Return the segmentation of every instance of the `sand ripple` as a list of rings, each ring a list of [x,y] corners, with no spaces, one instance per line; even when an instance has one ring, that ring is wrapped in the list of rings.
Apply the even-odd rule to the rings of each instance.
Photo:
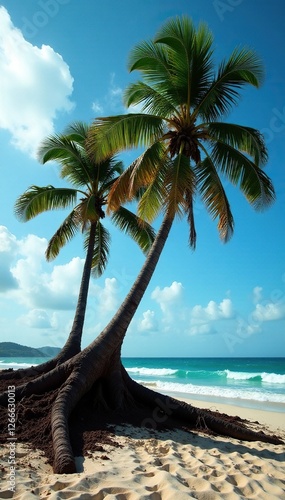
[[[88,500],[187,500],[191,498],[201,500],[233,500],[244,499],[285,500],[285,451],[283,446],[266,445],[262,443],[250,443],[218,437],[212,437],[178,431],[158,433],[128,426],[117,427],[117,441],[124,446],[120,448],[105,446],[105,452],[94,452],[88,458],[77,457],[78,473],[71,475],[54,475],[44,456],[38,451],[32,451],[25,445],[17,444],[16,494],[12,497],[16,500],[48,499],[53,500],[65,499]],[[0,469],[1,473],[1,499],[12,498],[11,492],[7,488],[9,448],[5,446],[1,453]]]

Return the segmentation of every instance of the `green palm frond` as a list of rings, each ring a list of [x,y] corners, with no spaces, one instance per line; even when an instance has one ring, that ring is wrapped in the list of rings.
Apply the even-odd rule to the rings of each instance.
[[[56,258],[60,251],[76,234],[78,232],[82,222],[80,218],[76,207],[71,212],[65,219],[56,232],[50,240],[46,252],[46,257],[48,261],[52,260]]]
[[[147,145],[155,140],[155,138],[162,135],[163,127],[163,120],[156,116],[144,114],[131,114],[133,113],[111,117],[97,119],[91,127],[88,142],[88,149],[94,156],[98,162],[120,151],[132,148],[136,148]]]
[[[111,237],[109,231],[100,223],[102,222],[97,222],[96,226],[96,230],[94,247],[92,263],[92,273],[94,277],[100,277],[103,273],[106,267],[108,262]],[[90,233],[89,227],[85,232],[84,247],[85,251],[87,251],[89,241]]]
[[[86,155],[86,153],[83,147],[72,140],[68,136],[60,135],[54,135],[43,140],[38,150],[38,158],[41,163],[45,163],[49,161],[57,161],[61,167],[60,174],[61,177],[68,180],[73,184],[77,186],[85,186],[87,183],[92,181],[92,174],[90,171],[90,164]]]
[[[178,154],[171,163],[167,171],[165,182],[167,194],[167,211],[172,218],[176,215],[183,216],[185,209],[185,193],[188,192],[195,193],[195,179],[192,168],[190,168],[190,159],[181,154]]]
[[[222,241],[227,242],[232,236],[234,228],[234,222],[229,203],[221,181],[211,157],[207,156],[201,163],[194,168],[195,176],[196,176],[197,188],[201,195],[201,197],[209,213],[213,220],[218,219],[218,229]]]
[[[212,153],[212,157],[215,164],[218,165],[221,171],[234,185],[238,185],[249,203],[257,210],[263,210],[275,200],[275,194],[273,185],[269,178],[260,167],[259,167],[245,155],[231,146],[226,144],[217,142],[213,148]]]
[[[22,195],[17,198],[15,205],[15,213],[18,219],[23,221],[27,221],[46,211],[58,209],[64,209],[73,205],[76,201],[78,191],[76,189],[64,188],[56,188],[51,185],[43,187],[35,186],[35,185],[28,188]]]
[[[165,206],[166,205],[167,193],[165,186],[166,166],[162,165],[158,172],[158,175],[153,178],[146,188],[141,197],[138,204],[138,214],[143,220],[147,220],[151,223],[158,215]]]
[[[114,156],[113,158],[105,160],[105,161],[95,166],[94,167],[94,178],[96,177],[97,186],[98,194],[102,194],[108,193],[115,180],[124,172],[123,163],[120,161],[116,161]]]
[[[180,103],[187,103],[188,108],[196,104],[207,89],[212,78],[212,67],[213,69],[212,53],[213,35],[205,24],[200,24],[197,30],[191,20],[185,17],[168,20],[158,33],[155,39],[155,43],[167,45],[168,50],[168,58],[175,70],[175,86],[181,99]]]
[[[197,235],[195,227],[194,208],[194,198],[192,190],[188,189],[190,190],[186,190],[185,195],[185,211],[187,215],[187,220],[189,227],[190,230],[189,235],[189,244],[194,250],[196,247],[196,243]]]
[[[216,123],[208,124],[207,130],[211,139],[227,144],[243,152],[252,157],[253,160],[256,165],[265,165],[268,159],[268,153],[262,136],[258,130],[249,127],[228,123]]]
[[[124,207],[120,207],[117,211],[114,212],[111,219],[114,224],[121,230],[132,237],[132,238],[139,246],[144,253],[147,253],[151,247],[153,242],[155,238],[155,232],[152,227],[139,217]]]
[[[259,58],[256,53],[246,48],[235,49],[227,61],[222,62],[219,68],[217,76],[209,87],[202,98],[195,111],[195,115],[200,114],[204,120],[213,121],[219,117],[227,114],[240,98],[240,90],[244,85],[249,84],[258,87],[261,85],[263,77],[263,66]]]
[[[123,203],[130,201],[135,197],[135,199],[142,188],[149,186],[163,165],[166,160],[166,150],[165,145],[161,142],[155,142],[140,155],[120,176],[114,183],[109,193],[108,200],[108,212],[111,210],[117,210]]]
[[[152,41],[143,41],[131,50],[130,55],[129,54],[128,68],[130,72],[136,70],[141,73],[145,81],[155,88],[159,88],[162,89],[166,82],[171,81],[174,76],[172,69],[169,64],[167,53],[162,46],[156,44]]]
[[[139,81],[129,85],[124,94],[124,102],[127,107],[138,105],[141,105],[141,110],[142,112],[166,118],[176,114],[176,108],[170,100],[166,98],[164,94],[143,82]]]
[[[86,140],[88,135],[89,129],[89,125],[81,121],[77,121],[79,122],[74,122],[65,129],[64,135],[67,135],[69,138],[71,140],[78,143],[84,143]]]

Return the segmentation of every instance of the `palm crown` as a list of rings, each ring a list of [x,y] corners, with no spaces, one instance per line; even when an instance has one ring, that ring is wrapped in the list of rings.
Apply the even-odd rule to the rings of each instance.
[[[177,214],[187,214],[190,227],[190,244],[195,246],[196,238],[193,210],[193,203],[196,196],[200,196],[213,219],[218,219],[218,229],[222,240],[227,241],[232,234],[234,224],[229,202],[224,189],[222,177],[239,187],[250,204],[256,209],[263,209],[274,200],[274,189],[270,180],[262,169],[267,161],[267,153],[263,138],[256,129],[222,121],[240,98],[240,89],[247,84],[257,87],[261,84],[263,75],[262,64],[255,53],[244,48],[234,50],[228,60],[221,63],[216,71],[214,70],[212,34],[204,24],[196,29],[191,20],[184,17],[167,21],[153,41],[140,43],[130,54],[129,65],[130,71],[138,70],[143,80],[130,84],[123,97],[127,106],[141,106],[141,112],[112,117],[97,119],[90,131],[89,146],[99,159],[126,148],[146,146],[144,153],[125,170],[112,187],[109,197],[109,206],[113,209],[134,195],[139,188],[144,187],[144,193],[139,204],[139,215],[152,221],[162,207],[171,219]]]
[[[54,159],[60,166],[60,177],[70,182],[73,187],[69,188],[63,187],[57,188],[51,185],[42,187],[32,186],[17,199],[15,206],[16,215],[22,220],[27,221],[45,211],[73,207],[69,213],[50,240],[46,252],[46,256],[48,260],[55,258],[63,246],[74,237],[80,229],[85,235],[84,245],[86,250],[90,241],[90,231],[92,226],[95,233],[93,244],[92,272],[99,277],[105,268],[108,259],[110,239],[110,234],[101,222],[105,215],[104,209],[111,186],[123,170],[122,164],[113,157],[108,157],[98,165],[86,151],[86,139],[90,127],[80,121],[70,126],[63,135],[57,135],[49,137],[42,142],[38,152],[39,160],[43,163]],[[112,222],[131,236],[139,245],[144,252],[148,252],[154,237],[154,232],[148,224],[142,224],[140,218],[125,208],[120,206],[111,216]]]

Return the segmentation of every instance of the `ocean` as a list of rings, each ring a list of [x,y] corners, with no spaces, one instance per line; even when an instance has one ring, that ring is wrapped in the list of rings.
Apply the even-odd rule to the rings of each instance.
[[[285,358],[123,358],[123,363],[130,376],[137,381],[153,389],[175,397],[185,398],[216,403],[223,403],[272,411],[285,412]],[[1,358],[0,363],[0,369],[11,368],[18,368],[38,364],[47,360],[49,358]]]

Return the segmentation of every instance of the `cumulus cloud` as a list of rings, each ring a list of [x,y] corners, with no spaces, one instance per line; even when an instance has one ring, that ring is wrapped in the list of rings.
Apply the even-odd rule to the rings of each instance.
[[[21,31],[13,26],[10,16],[5,7],[0,7],[0,22],[1,26],[0,39],[0,67],[1,101],[0,127],[9,131],[12,136],[11,142],[17,148],[34,157],[40,141],[45,137],[53,133],[54,129],[53,123],[59,112],[70,112],[74,106],[70,99],[73,89],[73,80],[68,66],[60,54],[56,53],[50,46],[44,45],[40,48],[25,40]]]
[[[175,281],[168,287],[160,288],[158,285],[151,294],[151,298],[155,300],[159,305],[161,309],[164,313],[168,311],[170,306],[179,299],[182,295],[183,288],[181,283]]]
[[[96,298],[97,308],[98,306],[99,313],[108,315],[109,313],[113,313],[117,309],[119,300],[118,295],[118,284],[116,278],[106,278],[104,281],[104,288],[97,285],[93,285],[93,294]]]
[[[46,328],[50,328],[52,327],[52,323],[50,318],[45,310],[35,309],[29,311],[26,315],[20,318],[20,322],[32,328],[39,328],[41,329]]]
[[[194,306],[190,314],[190,328],[189,332],[191,335],[204,334],[210,333],[213,329],[213,322],[220,320],[225,320],[230,319],[234,317],[234,313],[232,301],[227,298],[218,303],[212,300],[208,303],[206,307],[199,305]]]
[[[17,250],[17,241],[15,236],[11,234],[5,226],[0,226],[0,292],[4,292],[8,290],[17,288],[17,282],[13,275],[11,271],[11,265],[13,261],[14,256]]]
[[[157,329],[157,327],[155,319],[155,315],[154,311],[148,309],[148,310],[143,313],[143,317],[138,323],[138,330],[141,332],[147,332],[152,331]]]
[[[182,302],[183,288],[182,283],[174,281],[171,285],[161,288],[158,285],[151,294],[151,298],[156,301],[159,306],[162,313],[162,322],[163,324],[162,329],[165,333],[177,327],[178,322],[181,322],[184,314]],[[146,324],[146,319],[150,320],[150,317],[144,318],[145,320],[144,324]]]
[[[284,302],[281,302],[277,303],[257,304],[252,314],[252,317],[255,321],[260,322],[270,321],[277,320],[281,319],[285,317],[285,304]]]
[[[227,319],[233,317],[233,308],[232,303],[230,299],[223,299],[219,304],[214,301],[210,301],[207,306],[203,308],[201,305],[196,305],[192,310],[192,318],[196,320],[207,321],[212,321],[220,319]]]

